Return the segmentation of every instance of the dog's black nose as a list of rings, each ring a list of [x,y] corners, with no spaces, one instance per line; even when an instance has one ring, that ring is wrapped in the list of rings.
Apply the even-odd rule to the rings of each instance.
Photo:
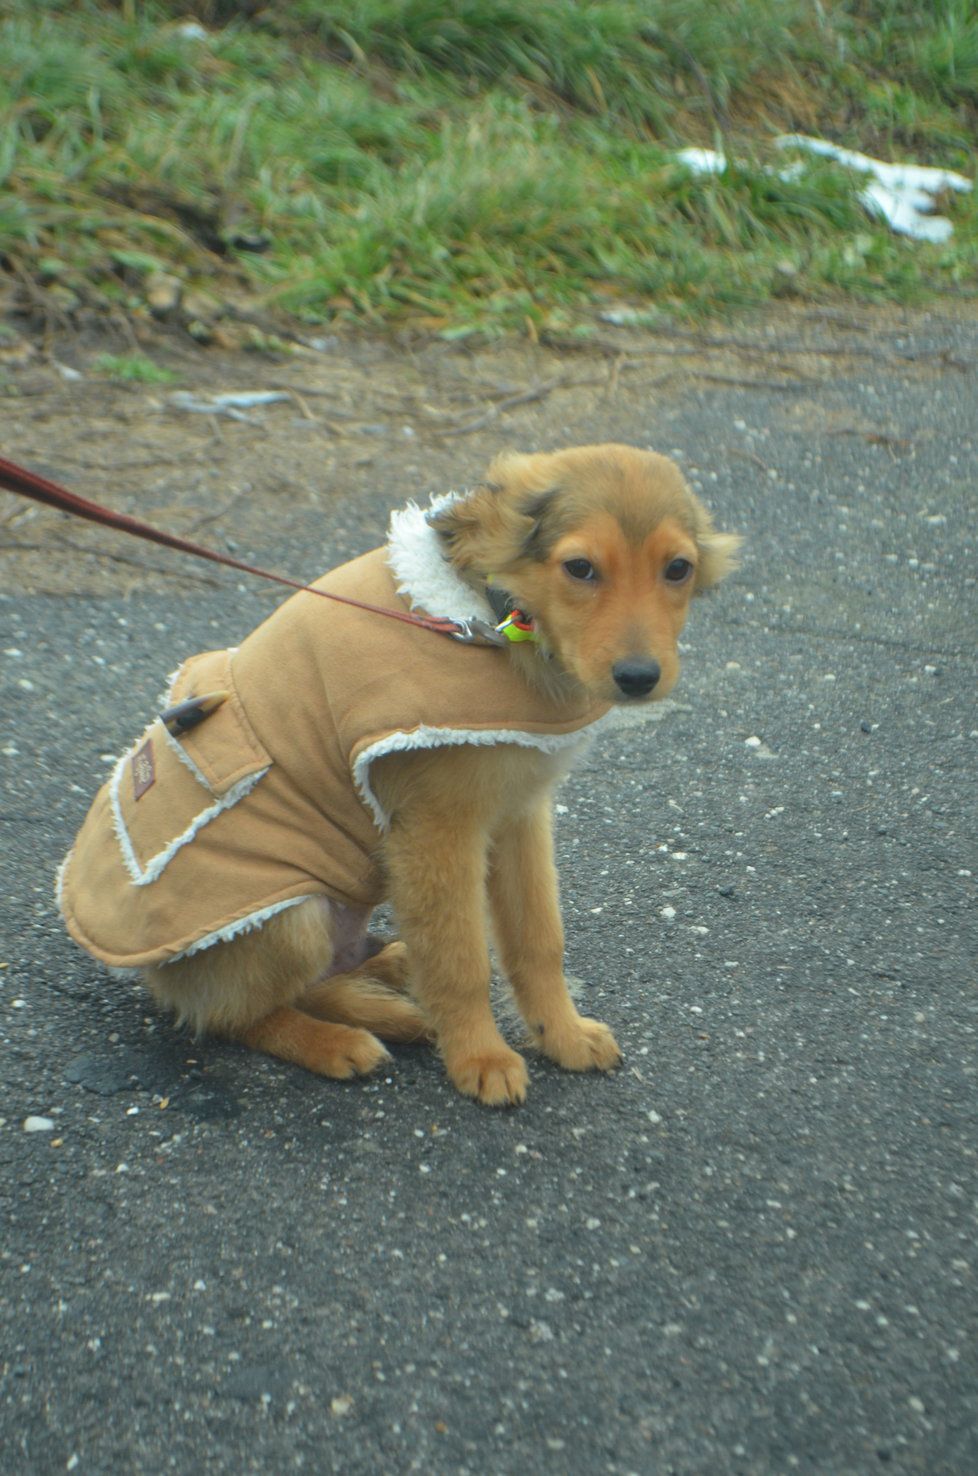
[[[614,681],[624,695],[630,698],[644,697],[653,690],[660,678],[661,672],[659,664],[654,661],[626,660],[615,664],[612,670]]]

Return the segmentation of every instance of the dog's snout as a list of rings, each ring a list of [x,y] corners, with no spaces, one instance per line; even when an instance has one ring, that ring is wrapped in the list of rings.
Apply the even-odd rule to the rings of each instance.
[[[648,695],[660,680],[661,670],[659,665],[656,661],[626,660],[615,664],[612,669],[612,675],[617,686],[626,697],[639,698]]]

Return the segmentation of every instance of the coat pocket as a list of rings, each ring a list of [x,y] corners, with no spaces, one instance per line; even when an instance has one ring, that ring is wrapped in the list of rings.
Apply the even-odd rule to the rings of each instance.
[[[176,675],[168,699],[169,705],[222,688],[230,696],[196,728],[176,737],[156,718],[118,763],[110,783],[112,812],[116,834],[127,870],[135,885],[146,885],[159,877],[175,854],[207,824],[242,800],[269,769],[272,759],[252,728],[234,686],[230,652],[220,650],[191,658]]]

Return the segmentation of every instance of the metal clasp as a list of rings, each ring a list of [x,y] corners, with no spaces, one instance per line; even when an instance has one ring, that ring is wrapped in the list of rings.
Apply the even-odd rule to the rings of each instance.
[[[451,632],[453,638],[461,642],[469,644],[480,642],[495,647],[504,647],[507,643],[505,637],[483,620],[477,618],[457,620],[456,629]]]

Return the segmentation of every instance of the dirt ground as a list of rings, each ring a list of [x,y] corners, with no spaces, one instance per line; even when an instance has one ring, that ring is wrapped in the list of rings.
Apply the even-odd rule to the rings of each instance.
[[[949,350],[909,344],[921,316],[900,312],[808,307],[780,308],[734,326],[637,328],[601,324],[594,336],[577,344],[510,343],[475,346],[333,334],[276,355],[221,351],[147,330],[137,350],[178,376],[165,386],[112,382],[96,365],[100,353],[133,351],[134,346],[94,335],[34,336],[15,319],[0,349],[0,444],[5,455],[92,498],[178,534],[303,578],[314,577],[333,556],[319,554],[319,524],[324,507],[385,483],[392,503],[474,481],[501,447],[532,449],[615,438],[650,408],[728,383],[785,392],[797,426],[899,446],[901,427],[834,410],[835,424],[807,392],[862,363],[903,361],[908,376],[947,372]],[[0,580],[7,593],[105,594],[194,588],[236,576],[0,492]],[[271,404],[219,405],[215,395],[277,392]],[[952,321],[952,306],[925,317],[931,334]]]

